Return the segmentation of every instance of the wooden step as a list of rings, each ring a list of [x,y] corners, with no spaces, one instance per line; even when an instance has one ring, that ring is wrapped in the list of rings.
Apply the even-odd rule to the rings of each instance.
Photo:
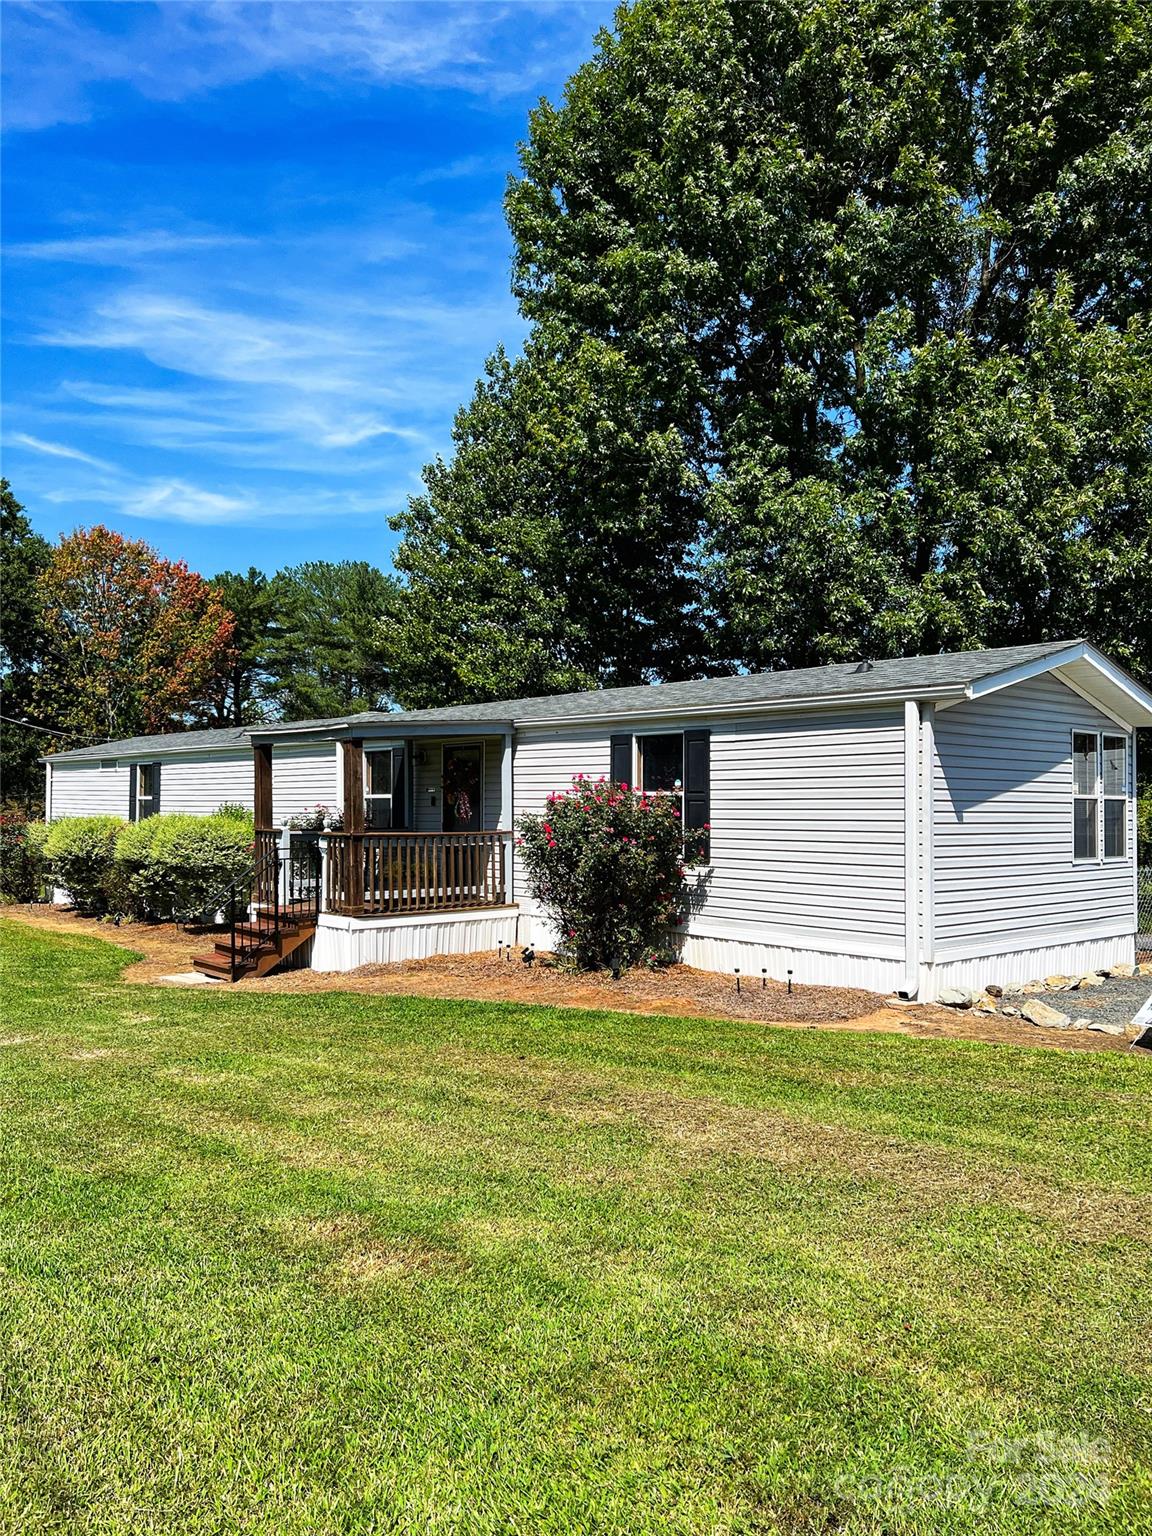
[[[230,979],[231,969],[231,961],[228,955],[214,954],[193,957],[192,962],[193,968],[200,973],[224,979]]]
[[[274,942],[270,934],[268,941],[254,950],[250,948],[243,959],[237,958],[237,978],[266,975],[315,934],[316,922],[312,921],[281,928],[278,937]],[[213,954],[194,957],[192,963],[194,969],[204,974],[228,980],[232,980],[232,958],[230,937],[217,938]],[[237,938],[249,935],[256,937],[258,931],[246,925],[237,929]]]

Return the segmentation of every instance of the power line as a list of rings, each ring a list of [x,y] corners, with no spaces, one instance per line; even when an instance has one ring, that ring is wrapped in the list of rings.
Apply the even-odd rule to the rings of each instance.
[[[21,726],[25,729],[63,739],[69,739],[86,744],[95,743],[100,738],[90,738],[67,732],[59,731],[35,725],[23,719],[0,714],[0,721]]]

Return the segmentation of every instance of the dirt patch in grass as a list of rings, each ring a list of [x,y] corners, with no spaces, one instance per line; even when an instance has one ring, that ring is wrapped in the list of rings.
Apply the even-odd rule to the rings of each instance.
[[[615,981],[607,974],[578,975],[540,963],[528,969],[517,957],[508,961],[493,951],[470,955],[441,956],[389,965],[367,965],[347,974],[299,970],[239,982],[236,988],[245,992],[294,993],[339,992],[530,1004],[680,1017],[746,1020],[787,1027],[874,1031],[922,1037],[1084,1051],[1126,1049],[1127,1040],[1098,1033],[1044,1030],[1020,1020],[924,1005],[901,1005],[865,990],[797,985],[790,995],[784,983],[748,977],[737,994],[734,978],[678,965],[660,971],[634,970]],[[45,930],[105,938],[140,952],[142,959],[124,968],[125,981],[153,984],[165,976],[191,970],[192,957],[211,948],[211,935],[166,924],[122,923],[116,926],[57,908],[8,907],[3,914]],[[227,995],[237,989],[223,985],[200,989],[200,994]]]
[[[457,1257],[445,1250],[434,1248],[415,1241],[391,1242],[375,1237],[368,1222],[358,1216],[342,1214],[289,1224],[286,1234],[291,1245],[328,1252],[331,1256],[324,1273],[327,1281],[339,1288],[368,1286],[442,1269],[456,1264]]]
[[[947,1201],[1002,1204],[1030,1216],[1057,1221],[1073,1238],[1094,1243],[1126,1239],[1143,1242],[1152,1228],[1152,1197],[1058,1185],[1040,1171],[1009,1169],[967,1149],[940,1148],[836,1125],[827,1126],[768,1111],[652,1089],[612,1088],[597,1102],[547,1089],[539,1097],[540,1106],[584,1124],[636,1124],[693,1161],[720,1159],[761,1159],[791,1173],[832,1172],[894,1187],[917,1203]]]

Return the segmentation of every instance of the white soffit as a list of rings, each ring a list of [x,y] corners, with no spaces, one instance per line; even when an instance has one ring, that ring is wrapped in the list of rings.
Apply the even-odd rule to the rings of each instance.
[[[1046,673],[1051,673],[1123,727],[1152,726],[1152,693],[1086,642],[1078,642],[1066,649],[973,682],[966,691],[969,698],[975,699]]]

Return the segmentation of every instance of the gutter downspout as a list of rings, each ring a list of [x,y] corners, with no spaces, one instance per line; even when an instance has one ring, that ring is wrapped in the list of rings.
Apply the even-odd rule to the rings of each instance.
[[[920,962],[921,988],[930,998],[935,996],[934,972],[935,950],[935,868],[934,845],[935,807],[934,801],[935,770],[935,704],[921,703],[921,740],[920,903],[921,907]]]
[[[921,765],[920,704],[915,699],[905,699],[904,704],[904,830],[905,958],[903,983],[899,990],[899,996],[910,999],[915,997],[919,988],[920,954],[920,926],[921,818],[922,808],[921,785]]]

